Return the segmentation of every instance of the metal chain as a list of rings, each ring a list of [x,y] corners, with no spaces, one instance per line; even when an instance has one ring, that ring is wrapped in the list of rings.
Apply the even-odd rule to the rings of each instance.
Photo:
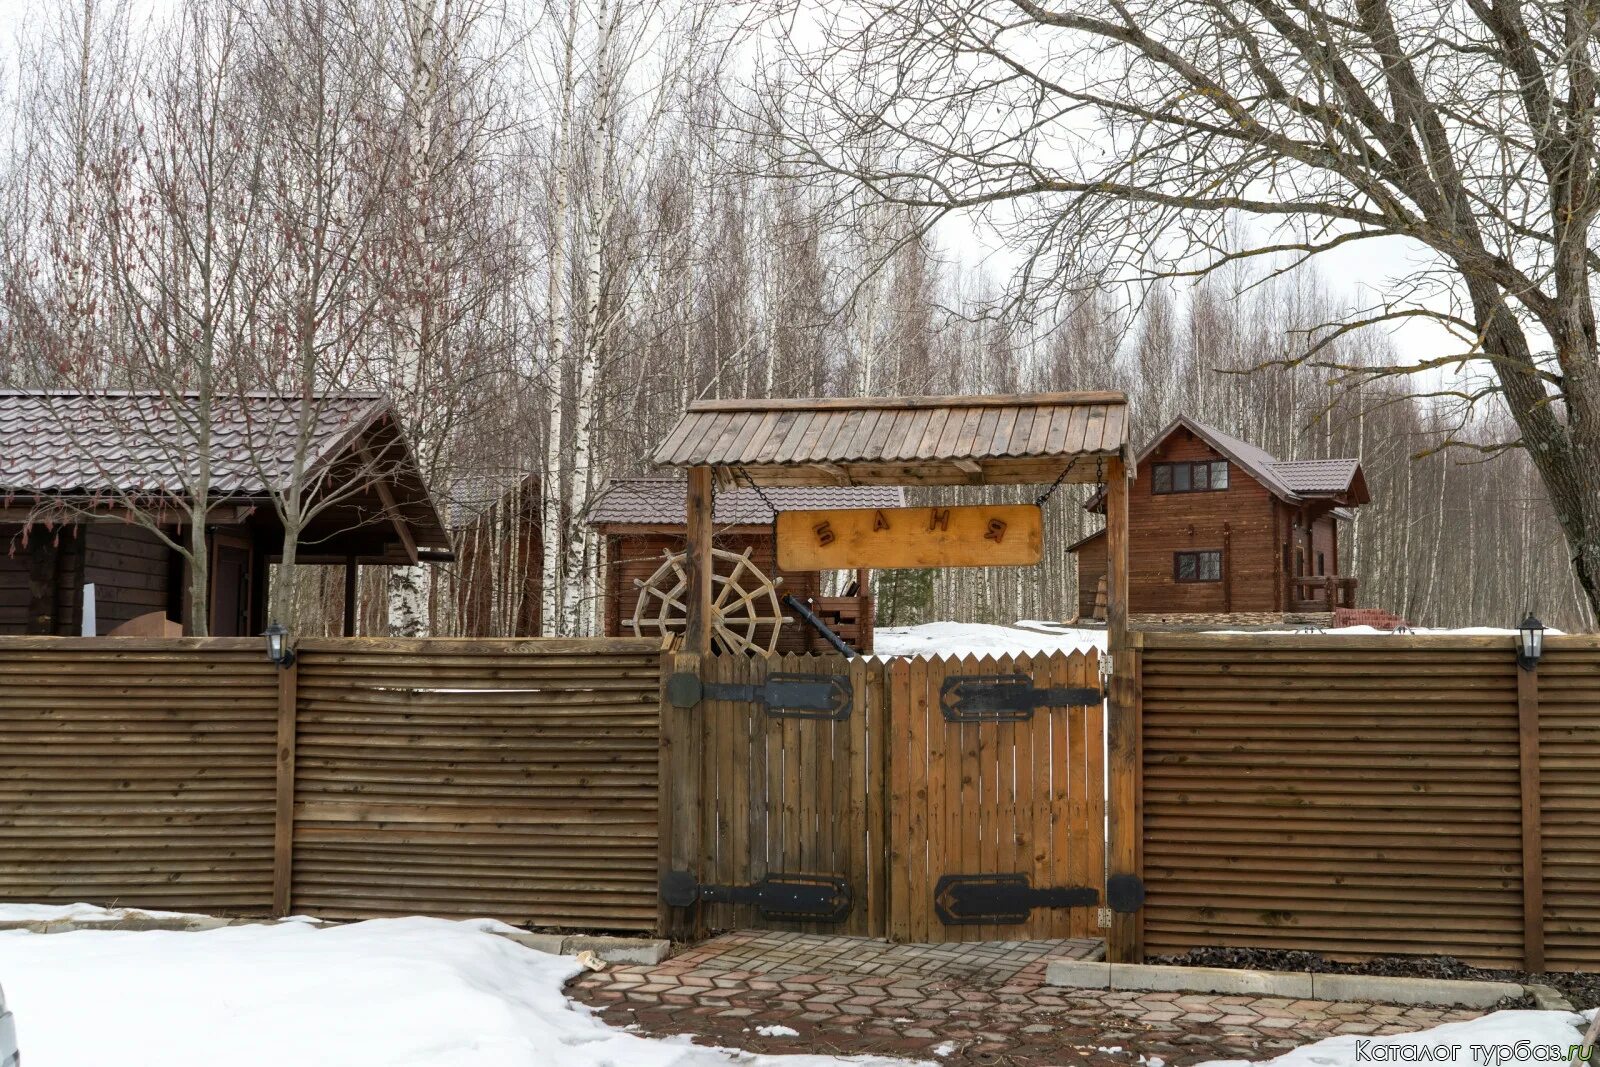
[[[781,508],[767,495],[762,487],[756,483],[745,468],[735,468],[739,474],[750,488],[754,490],[757,495],[773,512],[773,524],[776,525],[777,515]]]
[[[1055,479],[1040,496],[1036,498],[1035,505],[1041,507],[1055,494],[1073,467],[1070,461],[1062,470]],[[1097,484],[1103,482],[1104,472],[1104,457],[1099,457],[1096,463],[1096,475],[1095,480]]]

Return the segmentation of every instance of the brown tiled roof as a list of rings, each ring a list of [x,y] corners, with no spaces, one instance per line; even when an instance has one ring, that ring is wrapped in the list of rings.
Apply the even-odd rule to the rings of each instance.
[[[1274,461],[1273,470],[1294,492],[1308,494],[1328,494],[1344,492],[1349,488],[1360,465],[1358,460],[1350,458],[1316,460]]]
[[[591,525],[681,525],[686,522],[685,483],[681,478],[618,478],[608,482],[589,509],[588,520]],[[780,510],[802,510],[832,508],[892,508],[905,506],[904,491],[898,487],[872,486],[808,487],[770,487],[762,490]],[[713,522],[723,525],[764,525],[773,521],[773,511],[753,488],[743,487],[716,490]]]
[[[193,406],[172,403],[170,396],[154,393],[102,392],[87,393],[0,391],[0,494],[182,493],[195,481],[194,466],[202,431]],[[211,490],[218,495],[260,497],[270,495],[269,486],[287,483],[296,450],[300,398],[254,394],[218,400],[211,421]],[[317,397],[307,454],[314,464],[329,460],[362,431],[392,412],[387,400],[373,394],[342,394]]]
[[[1080,460],[1074,481],[1097,480],[1097,460],[1121,455],[1126,444],[1126,396],[1108,391],[1011,396],[917,397],[886,399],[731,400],[695,402],[655,452],[655,463],[679,467],[714,466],[743,469],[765,484],[903,484],[909,471],[921,482],[941,484],[1051,480],[1064,461]]]

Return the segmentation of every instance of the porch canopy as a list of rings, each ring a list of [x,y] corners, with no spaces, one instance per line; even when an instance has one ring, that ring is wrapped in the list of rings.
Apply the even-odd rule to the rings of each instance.
[[[653,456],[657,464],[681,468],[710,467],[725,485],[737,480],[766,486],[1031,484],[1061,481],[1080,483],[1105,482],[1109,462],[1127,460],[1127,398],[1122,392],[1098,391],[985,396],[697,401],[691,405]]]

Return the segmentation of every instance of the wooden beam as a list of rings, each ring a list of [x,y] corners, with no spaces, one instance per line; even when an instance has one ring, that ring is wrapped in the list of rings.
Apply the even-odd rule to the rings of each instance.
[[[1545,969],[1545,952],[1542,847],[1538,669],[1524,670],[1516,665],[1519,738],[1519,754],[1521,817],[1522,885],[1524,970],[1535,973]]]
[[[419,562],[418,549],[409,527],[400,511],[391,488],[386,479],[373,475],[371,482],[397,533],[410,564],[414,565]],[[367,448],[363,446],[356,449],[363,462],[370,470],[376,469],[377,463]]]
[[[1108,464],[1106,506],[1107,552],[1107,613],[1108,647],[1112,662],[1108,708],[1108,866],[1111,877],[1143,876],[1139,866],[1138,791],[1139,725],[1133,659],[1128,627],[1129,571],[1128,544],[1128,484],[1124,465],[1120,459]],[[1113,912],[1107,940],[1108,958],[1114,962],[1139,962],[1142,958],[1138,917],[1134,912]]]
[[[713,628],[712,612],[713,562],[712,554],[713,510],[712,473],[710,467],[689,468],[686,490],[686,573],[688,581],[686,608],[685,652],[695,655],[710,654]]]
[[[974,396],[928,396],[908,397],[743,399],[700,400],[690,403],[687,410],[691,412],[813,410],[869,410],[873,409],[910,410],[945,407],[1019,407],[1105,405],[1126,405],[1128,396],[1122,391],[1082,391],[1021,394],[998,394]]]
[[[298,661],[278,669],[278,705],[276,759],[273,879],[272,903],[273,915],[280,917],[288,915],[292,904],[292,883],[295,793],[295,756],[297,725],[297,687]]]

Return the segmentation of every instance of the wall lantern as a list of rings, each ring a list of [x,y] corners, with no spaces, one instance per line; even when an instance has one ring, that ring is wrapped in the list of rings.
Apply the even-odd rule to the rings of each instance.
[[[1525,670],[1533,670],[1537,665],[1542,655],[1542,646],[1544,627],[1542,623],[1530,613],[1518,628],[1518,665]]]
[[[264,634],[267,644],[267,652],[269,660],[281,667],[289,667],[294,661],[294,651],[288,647],[288,631],[279,623],[275,621],[266,627]]]

